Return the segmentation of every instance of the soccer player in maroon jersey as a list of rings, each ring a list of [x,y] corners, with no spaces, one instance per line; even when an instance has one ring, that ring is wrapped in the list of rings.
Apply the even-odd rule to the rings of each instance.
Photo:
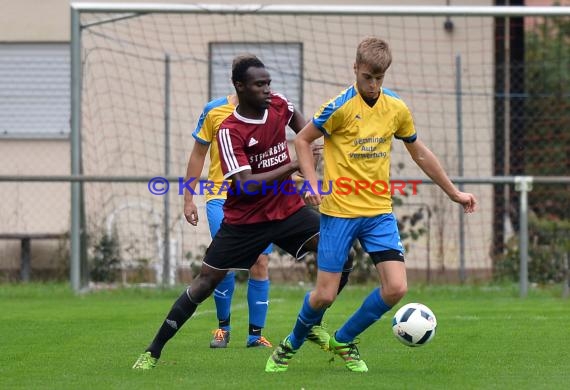
[[[302,128],[305,122],[303,116],[281,95],[271,92],[270,86],[271,78],[263,63],[256,56],[237,57],[232,66],[232,79],[239,101],[235,111],[222,122],[217,133],[218,146],[224,179],[230,180],[227,199],[224,205],[224,221],[207,250],[200,273],[175,302],[150,345],[134,364],[133,369],[150,369],[155,367],[165,345],[194,313],[198,305],[210,296],[230,269],[249,269],[255,262],[258,256],[270,243],[274,243],[298,259],[302,258],[310,251],[317,251],[319,224],[319,214],[303,202],[290,175],[298,169],[298,162],[291,160],[287,145],[285,128],[290,123],[294,129]],[[349,258],[345,265],[344,277],[339,288],[339,292],[346,283],[352,263]],[[326,345],[330,336],[323,331],[319,345]]]

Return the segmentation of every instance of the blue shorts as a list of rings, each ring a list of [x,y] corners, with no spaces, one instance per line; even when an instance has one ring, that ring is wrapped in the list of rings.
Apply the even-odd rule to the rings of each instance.
[[[223,210],[223,206],[225,202],[225,199],[213,199],[206,202],[206,212],[210,231],[212,239],[216,235],[222,223],[224,216]],[[261,253],[268,255],[272,252],[272,243]]]
[[[322,214],[320,218],[320,238],[318,246],[318,269],[323,271],[337,273],[341,273],[346,259],[354,240],[358,239],[363,249],[369,254],[379,252],[388,251],[397,255],[393,260],[403,260],[404,247],[401,242],[396,219],[393,213],[370,217],[346,218],[334,217]]]

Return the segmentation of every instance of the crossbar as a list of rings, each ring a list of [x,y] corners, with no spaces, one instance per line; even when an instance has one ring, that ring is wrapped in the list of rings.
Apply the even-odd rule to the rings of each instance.
[[[148,3],[71,3],[71,8],[80,12],[99,13],[103,12],[112,13],[116,12],[167,13],[208,13],[231,14],[295,14],[318,15],[364,15],[437,16],[498,16],[508,17],[531,16],[559,16],[570,15],[570,7],[556,6],[541,7],[537,6],[386,6],[364,5],[303,5],[281,4],[268,5],[254,4],[233,5],[225,4],[170,4]]]

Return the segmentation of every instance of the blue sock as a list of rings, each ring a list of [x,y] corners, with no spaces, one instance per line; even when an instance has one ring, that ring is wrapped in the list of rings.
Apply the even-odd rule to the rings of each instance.
[[[231,311],[231,304],[235,287],[235,276],[234,272],[228,272],[224,279],[217,285],[214,291],[214,297],[217,313],[217,317],[219,321],[220,325],[219,327],[225,330],[230,330],[231,328],[229,322]]]
[[[261,329],[265,327],[269,301],[269,294],[270,280],[257,280],[249,279],[248,284],[247,298],[248,302],[250,330],[255,330],[254,334],[258,339],[261,332]]]
[[[381,318],[382,315],[391,309],[383,300],[380,294],[380,289],[376,287],[365,299],[361,306],[345,323],[336,333],[335,338],[338,342],[345,343],[353,341],[354,339],[376,321]]]
[[[319,322],[322,318],[326,309],[314,310],[309,304],[309,299],[310,293],[307,293],[305,297],[303,305],[299,314],[295,325],[293,331],[288,337],[294,350],[300,348],[313,325]]]

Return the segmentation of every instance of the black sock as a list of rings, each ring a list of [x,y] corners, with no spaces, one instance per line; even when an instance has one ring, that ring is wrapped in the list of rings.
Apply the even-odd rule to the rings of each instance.
[[[159,358],[162,350],[167,342],[171,339],[196,310],[197,305],[190,300],[187,294],[187,290],[185,290],[175,302],[152,342],[146,351],[150,352],[152,357]]]
[[[349,275],[351,271],[343,271],[341,275],[341,277],[338,290],[337,292],[337,296],[341,292],[348,282]]]
[[[249,324],[249,335],[252,336],[261,336],[261,334],[262,328],[258,326],[252,325],[254,324]]]
[[[229,328],[230,324],[231,314],[230,315],[227,319],[223,320],[219,320],[219,327],[220,329]]]

